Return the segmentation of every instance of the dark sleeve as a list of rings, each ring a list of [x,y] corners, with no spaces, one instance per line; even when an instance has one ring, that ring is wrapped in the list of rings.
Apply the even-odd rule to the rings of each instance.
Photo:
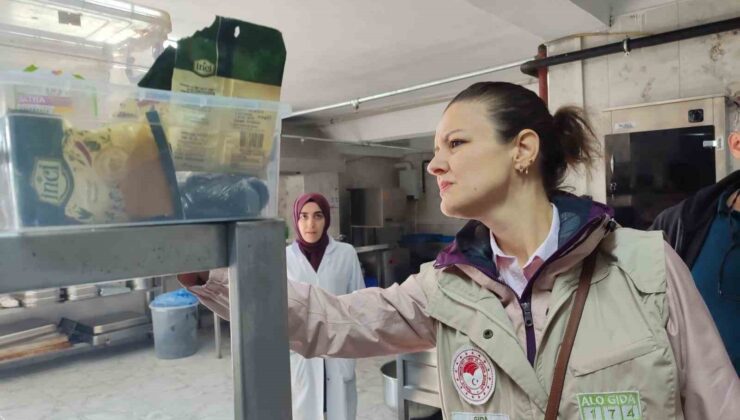
[[[681,212],[683,203],[669,208],[660,213],[656,218],[648,230],[658,231],[659,230],[663,231],[664,238],[674,249],[678,250],[679,245],[678,242],[678,228],[680,221]]]
[[[666,330],[676,361],[684,416],[686,420],[723,419],[736,419],[740,408],[740,381],[724,346],[720,335],[687,267],[676,253],[666,245],[666,259],[668,320]]]

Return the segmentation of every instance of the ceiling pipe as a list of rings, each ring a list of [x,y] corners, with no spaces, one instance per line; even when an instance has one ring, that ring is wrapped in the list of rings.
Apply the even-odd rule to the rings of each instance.
[[[361,104],[372,101],[408,93],[441,85],[471,78],[505,70],[515,68],[519,68],[530,60],[520,60],[520,61],[479,70],[450,77],[419,84],[404,88],[373,95],[354,99],[333,104],[294,112],[287,118],[290,118],[339,108],[350,107],[357,111]]]
[[[538,79],[539,95],[542,100],[547,107],[548,104],[549,93],[548,90],[548,67],[542,67],[538,69]],[[545,44],[541,44],[538,49],[537,59],[543,59],[547,57],[547,48]]]
[[[740,17],[720,21],[643,37],[634,39],[627,37],[622,41],[605,45],[532,60],[524,63],[520,68],[523,73],[535,77],[539,76],[539,69],[561,64],[588,59],[621,52],[628,54],[632,50],[714,34],[734,30],[740,28]]]
[[[726,20],[674,31],[632,39],[627,36],[623,41],[602,46],[533,60],[524,60],[450,77],[378,94],[294,112],[288,118],[302,116],[319,112],[348,107],[358,110],[361,104],[372,101],[386,98],[420,90],[518,67],[525,74],[539,79],[540,68],[622,52],[627,52],[636,49],[718,33],[740,28],[740,18]]]
[[[408,151],[421,152],[425,152],[428,150],[425,150],[409,147],[387,145],[370,142],[362,142],[343,140],[330,139],[307,136],[292,135],[286,134],[281,134],[281,137],[285,139],[298,140],[302,142],[309,141],[332,143],[350,146],[368,147]]]

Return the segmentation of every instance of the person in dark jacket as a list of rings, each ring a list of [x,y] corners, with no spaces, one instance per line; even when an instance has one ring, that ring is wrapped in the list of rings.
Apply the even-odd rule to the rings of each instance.
[[[691,270],[694,280],[712,315],[736,370],[740,375],[740,329],[736,325],[740,318],[740,170],[736,170],[719,182],[703,189],[677,205],[663,211],[655,220],[650,229],[664,231],[667,240],[686,263]],[[736,161],[740,161],[740,130],[731,134],[728,139],[728,147]]]

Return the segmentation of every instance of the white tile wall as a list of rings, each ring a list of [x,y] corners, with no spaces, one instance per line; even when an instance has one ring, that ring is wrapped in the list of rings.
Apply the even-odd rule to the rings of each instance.
[[[679,23],[683,26],[691,26],[719,20],[729,19],[735,17],[740,16],[740,3],[736,0],[687,0],[678,2]]]
[[[714,94],[729,94],[740,90],[740,32],[735,31],[634,51],[628,56],[619,54],[583,61],[581,79],[573,78],[573,68],[565,65],[552,67],[549,74],[551,107],[577,100],[575,93],[582,89],[583,96],[579,105],[584,107],[602,144],[604,134],[609,131],[611,123],[602,111],[611,107]],[[688,0],[668,3],[642,11],[615,17],[611,32],[630,32],[659,33],[675,29],[740,16],[740,0]],[[583,175],[569,177],[569,183],[576,187],[576,192],[592,194],[598,200],[605,200],[605,185],[603,165],[601,161],[594,169],[592,178],[588,179]],[[616,34],[609,37],[599,36],[587,37],[582,40],[585,48],[617,41],[625,36]],[[551,55],[573,49],[573,40],[566,40],[549,46]]]
[[[677,42],[664,45],[632,51],[629,56],[622,54],[616,54],[608,56],[609,69],[607,90],[610,101],[609,105],[613,107],[641,103],[645,103],[676,98],[679,96],[679,65],[678,58],[679,48]],[[591,70],[587,61],[584,65],[586,72]]]
[[[730,83],[740,81],[740,34],[718,34],[712,36],[683,41],[680,45],[679,63],[680,63],[681,96],[686,97],[699,96],[709,94],[723,94]]]

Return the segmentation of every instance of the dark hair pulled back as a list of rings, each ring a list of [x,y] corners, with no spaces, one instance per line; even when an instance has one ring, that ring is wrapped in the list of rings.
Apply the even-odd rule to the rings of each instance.
[[[542,176],[544,187],[548,195],[558,192],[566,173],[567,168],[582,164],[590,167],[599,155],[599,147],[592,129],[582,109],[574,106],[560,107],[553,117],[543,101],[533,92],[519,85],[503,82],[480,82],[472,85],[457,95],[450,103],[448,107],[457,102],[470,101],[483,103],[487,107],[488,116],[501,139],[506,143],[512,142],[522,130],[530,129],[537,133],[540,139],[540,152],[537,160]]]

